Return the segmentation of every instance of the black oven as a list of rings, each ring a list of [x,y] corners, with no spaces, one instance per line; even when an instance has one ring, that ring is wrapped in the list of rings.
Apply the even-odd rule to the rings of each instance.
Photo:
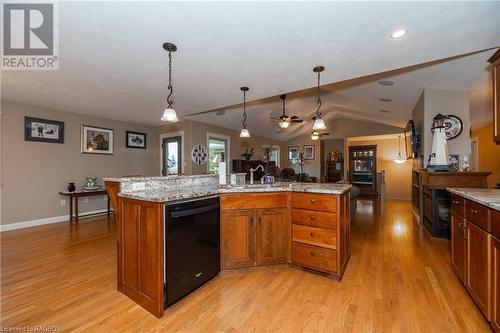
[[[165,205],[165,270],[164,274],[165,280],[165,307],[171,305],[216,276],[220,271],[220,205],[218,197],[207,197],[199,199],[182,201]]]

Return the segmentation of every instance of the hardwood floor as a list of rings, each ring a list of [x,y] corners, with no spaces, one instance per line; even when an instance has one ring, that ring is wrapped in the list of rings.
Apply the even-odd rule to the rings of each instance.
[[[47,325],[59,331],[94,332],[138,332],[161,331],[214,332],[219,331],[344,332],[489,332],[490,328],[451,270],[449,241],[432,238],[413,223],[410,202],[389,202],[381,207],[376,201],[364,200],[359,202],[352,230],[352,255],[342,282],[288,265],[278,265],[256,268],[225,271],[207,284],[167,310],[165,316],[159,320],[116,291],[116,242],[114,222],[105,218],[97,218],[74,225],[61,223],[1,233],[1,324],[2,328]]]

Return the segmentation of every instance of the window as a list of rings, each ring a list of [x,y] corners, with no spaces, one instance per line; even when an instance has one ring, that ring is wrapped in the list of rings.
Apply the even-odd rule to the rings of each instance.
[[[209,154],[208,159],[209,157],[208,166],[208,172],[213,174],[218,172],[218,162],[228,162],[228,157],[227,140],[219,138],[212,137],[208,137],[208,150]]]
[[[271,150],[270,161],[274,161],[275,162],[277,167],[280,167],[280,152],[279,148],[274,148],[274,146]]]
[[[162,160],[163,158],[162,167],[162,175],[166,176],[167,175],[178,174],[182,174],[181,163],[181,136],[175,137],[162,138]]]

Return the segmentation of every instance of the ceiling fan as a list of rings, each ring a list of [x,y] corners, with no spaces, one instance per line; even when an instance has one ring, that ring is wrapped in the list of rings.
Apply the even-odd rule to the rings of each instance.
[[[303,121],[301,118],[300,120],[298,116],[289,116],[286,114],[285,107],[285,101],[287,94],[283,94],[279,96],[282,101],[282,115],[278,118],[271,117],[271,119],[279,121],[278,122],[278,124],[281,129],[285,129],[289,127],[291,124],[296,123],[302,123]]]
[[[311,139],[315,141],[319,139],[323,136],[326,136],[330,134],[331,133],[320,133],[316,130],[312,130],[314,131],[311,134]]]

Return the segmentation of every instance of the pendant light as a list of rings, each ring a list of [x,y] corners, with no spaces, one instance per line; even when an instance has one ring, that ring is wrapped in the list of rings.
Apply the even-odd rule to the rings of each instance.
[[[247,128],[247,124],[246,103],[246,92],[250,89],[247,87],[241,87],[240,90],[243,91],[243,117],[242,128],[240,133],[240,137],[243,138],[249,138],[250,136],[250,134]]]
[[[406,159],[403,158],[401,154],[401,150],[400,143],[401,136],[398,136],[398,144],[399,150],[397,158],[393,161],[398,164],[402,164],[406,162]]]
[[[311,135],[311,139],[314,141],[317,141],[320,137],[319,133],[317,131],[313,131]]]
[[[169,73],[168,80],[169,78],[169,83],[168,87],[169,93],[167,97],[167,107],[164,111],[161,121],[172,122],[177,122],[178,118],[176,112],[173,107],[174,102],[170,99],[173,93],[172,80],[172,52],[175,52],[177,49],[176,45],[167,42],[163,44],[163,48],[168,52],[169,64]]]
[[[317,66],[313,68],[313,72],[318,74],[317,75],[317,104],[318,106],[316,111],[316,115],[317,116],[313,117],[314,122],[313,126],[313,130],[322,130],[326,129],[326,126],[323,119],[321,117],[321,112],[319,111],[322,105],[322,102],[320,98],[320,76],[321,72],[323,72],[325,68],[322,66]]]
[[[280,128],[285,129],[289,127],[291,119],[287,114],[286,116],[285,108],[285,104],[286,94],[284,94],[280,96],[280,98],[282,101],[282,115],[280,116],[278,124]]]

